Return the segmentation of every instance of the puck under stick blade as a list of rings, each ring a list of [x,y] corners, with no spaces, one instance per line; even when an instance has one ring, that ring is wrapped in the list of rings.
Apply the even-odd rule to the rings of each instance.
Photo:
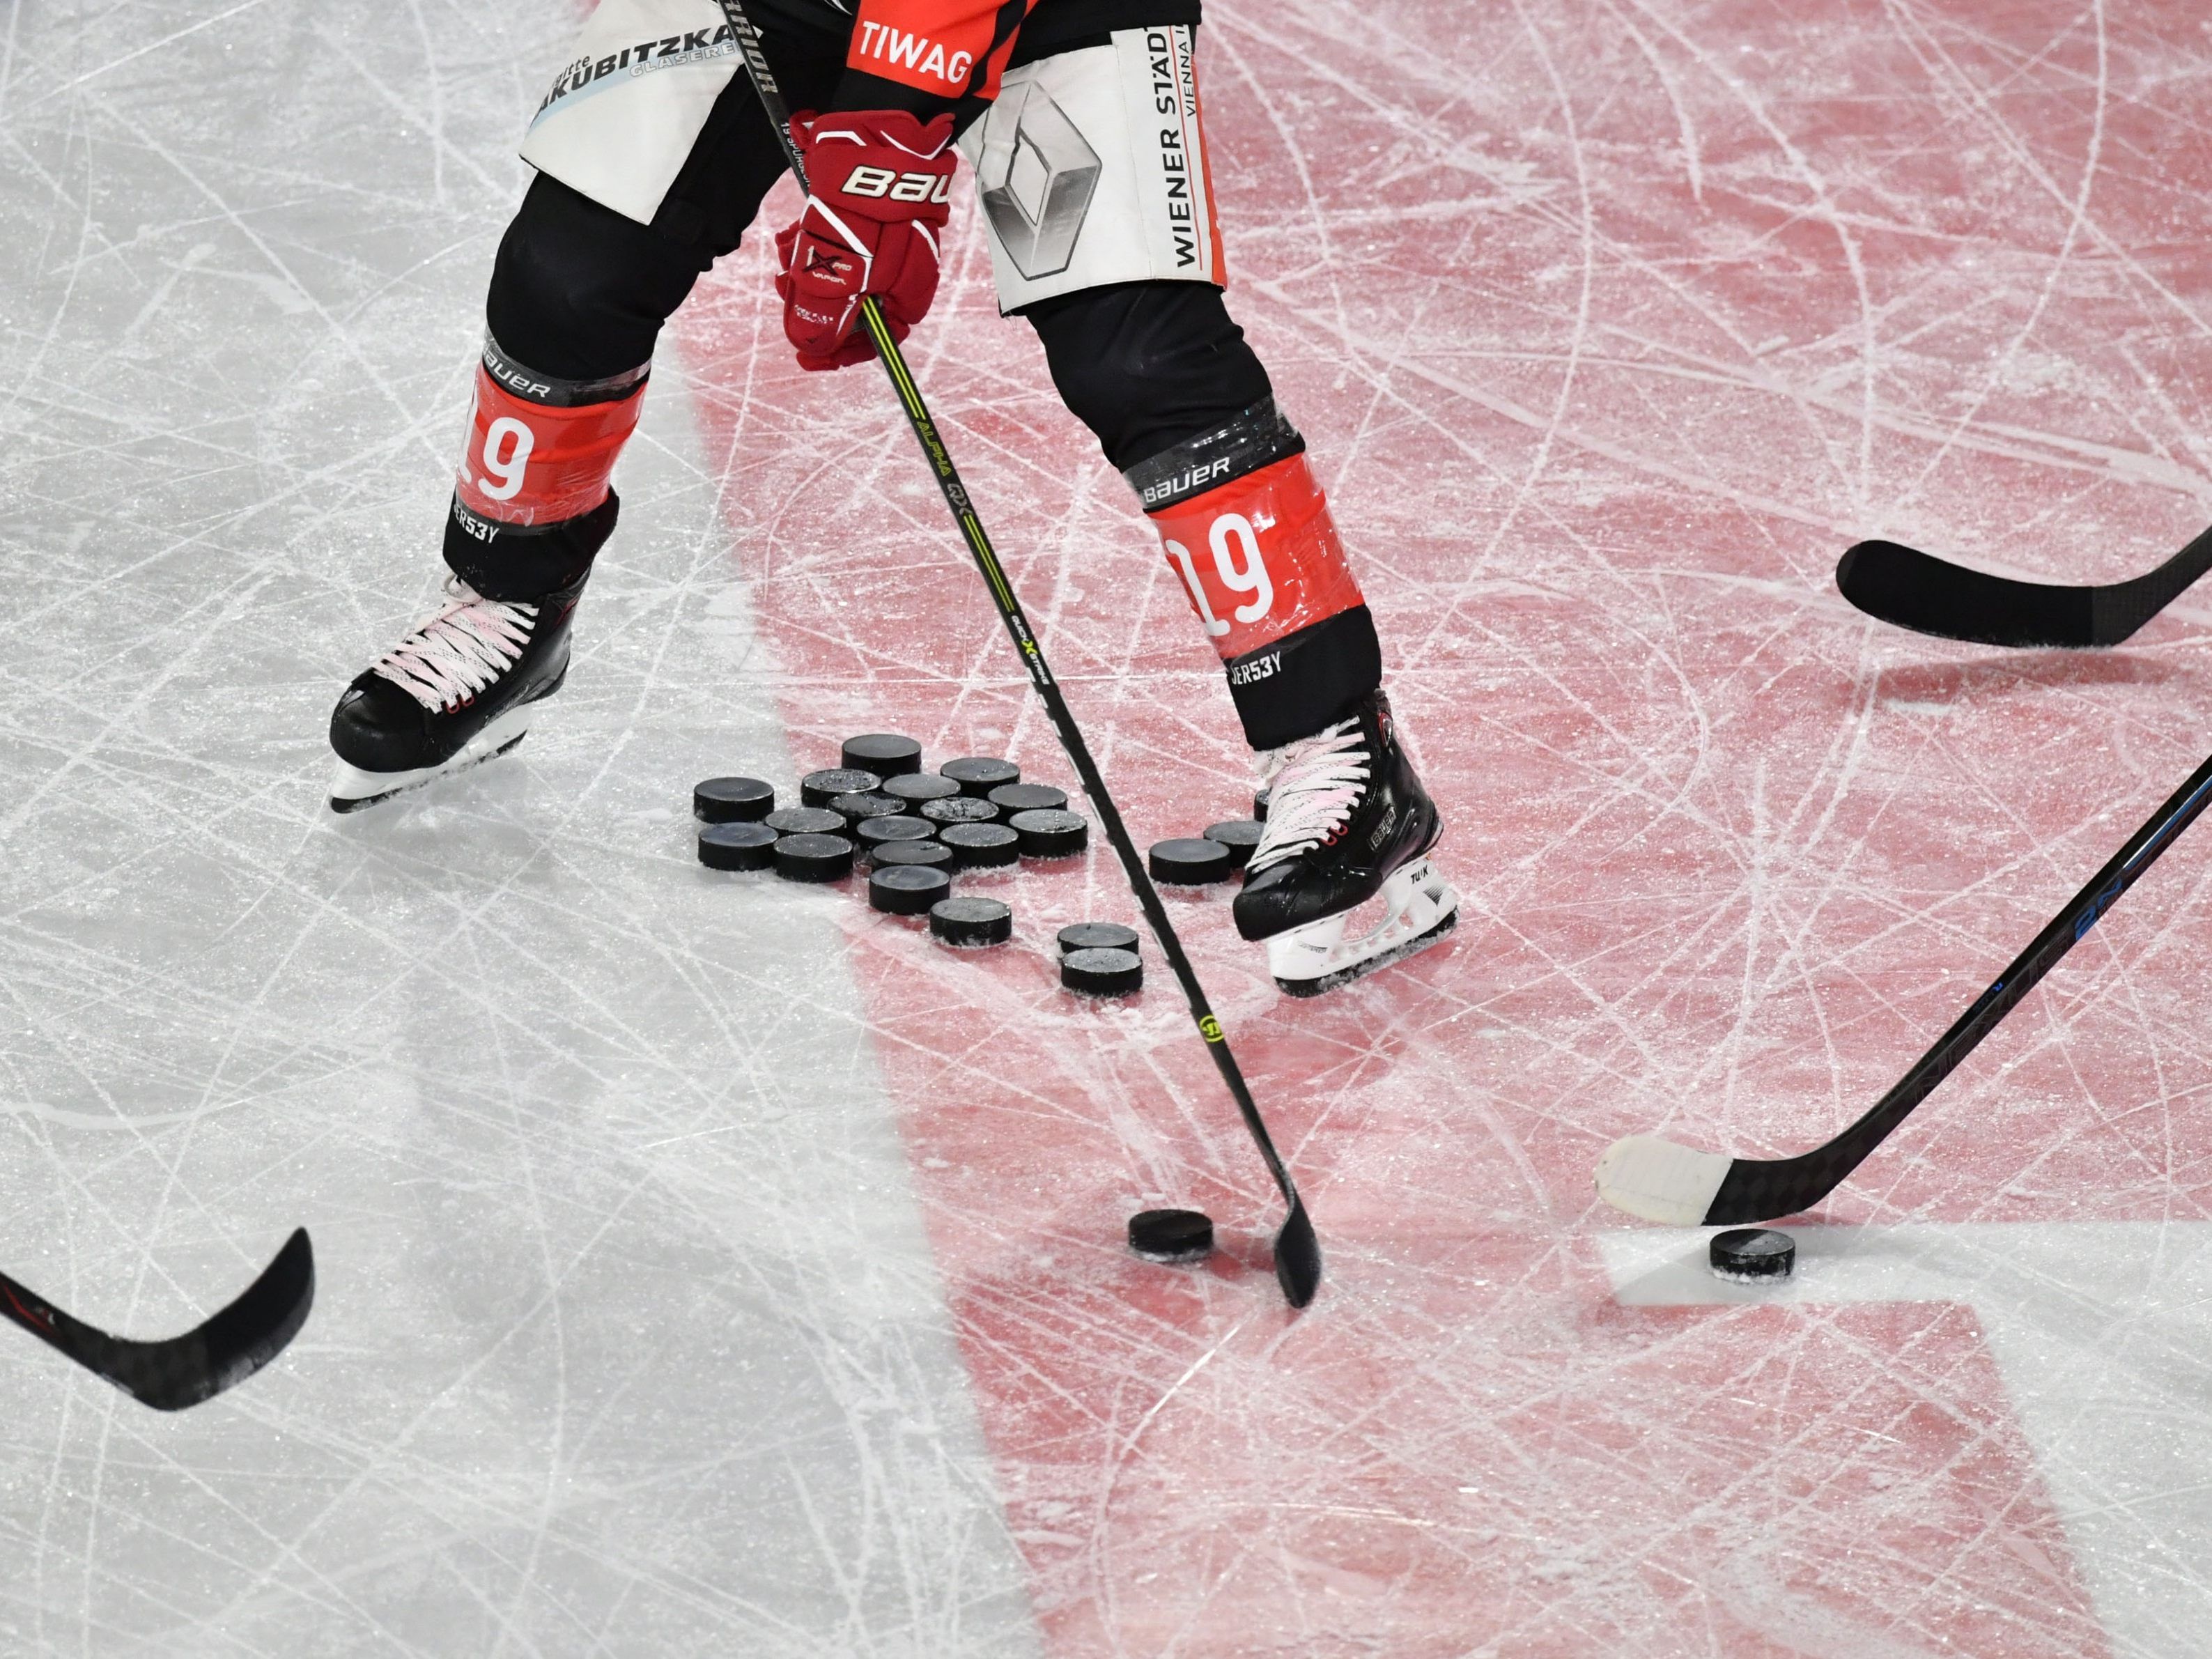
[[[1790,1277],[1794,1270],[1796,1243],[1788,1234],[1771,1229],[1746,1228],[1728,1231],[1713,1236],[1709,1243],[1709,1262],[1715,1274],[1736,1282],[1772,1282]]]

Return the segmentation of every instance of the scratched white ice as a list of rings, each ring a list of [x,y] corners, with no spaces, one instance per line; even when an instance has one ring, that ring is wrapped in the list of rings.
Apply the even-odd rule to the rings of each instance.
[[[157,1420],[21,1340],[0,1343],[3,1645],[31,1654],[819,1653],[1893,1659],[2191,1656],[2212,1647],[2212,1352],[2197,1230],[2212,1219],[2212,831],[2195,830],[1831,1205],[1802,1284],[1759,1305],[1707,1297],[1663,1239],[1593,1205],[1598,1152],[1633,1130],[1765,1155],[1812,1145],[1863,1109],[2196,763],[2212,731],[2212,609],[2189,599],[2114,654],[2001,653],[1886,633],[1833,592],[1842,547],[1878,533],[2057,580],[2107,580],[2155,563],[2208,517],[2212,28],[2183,0],[1218,1],[1200,52],[1235,306],[1310,442],[1385,635],[1398,710],[1451,824],[1443,856],[1468,900],[1453,945],[1318,1005],[1279,1000],[1212,893],[1173,906],[1316,1215],[1330,1277],[1303,1318],[1273,1296],[1265,1180],[1162,977],[1122,1009],[1070,1003],[1042,948],[1060,921],[1131,915],[1106,860],[1012,878],[1017,945],[954,958],[855,899],[702,875],[680,821],[688,782],[739,760],[793,772],[867,726],[1067,776],[881,386],[789,365],[757,241],[702,286],[667,343],[569,687],[516,757],[414,803],[340,824],[321,812],[321,726],[335,690],[421,603],[515,134],[561,58],[568,8],[17,4],[0,35],[0,789],[6,963],[0,1266],[106,1324],[167,1330],[231,1293],[299,1221],[322,1249],[322,1303],[295,1351],[231,1397]],[[1123,488],[1054,398],[1026,329],[996,318],[965,203],[915,366],[1142,842],[1237,814],[1249,787],[1210,654]],[[1210,1270],[1164,1273],[1116,1248],[1128,1209],[1198,1201],[1225,1238]]]
[[[319,1247],[319,1304],[273,1371],[181,1418],[156,1418],[15,1334],[0,1347],[0,1647],[15,1655],[1027,1655],[1034,1628],[825,896],[732,891],[691,860],[688,783],[742,765],[788,773],[764,659],[732,591],[679,374],[659,389],[623,479],[640,529],[600,569],[574,696],[519,765],[380,816],[339,821],[322,808],[325,705],[433,593],[435,534],[491,250],[523,177],[512,143],[567,20],[561,7],[13,6],[0,90],[6,641],[0,698],[6,1001],[0,1012],[0,1263],[82,1316],[138,1334],[174,1330],[235,1292],[295,1224]]]

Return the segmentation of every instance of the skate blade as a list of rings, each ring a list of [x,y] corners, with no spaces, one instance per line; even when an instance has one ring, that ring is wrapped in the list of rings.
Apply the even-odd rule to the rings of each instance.
[[[530,729],[535,702],[520,705],[491,722],[451,759],[437,766],[394,773],[369,772],[341,763],[329,796],[330,810],[341,814],[360,811],[463,771],[507,753],[520,743]]]
[[[1280,991],[1303,999],[1321,995],[1417,954],[1442,939],[1456,925],[1458,896],[1455,890],[1424,860],[1394,875],[1386,889],[1393,902],[1385,920],[1365,935],[1348,942],[1341,939],[1346,916],[1330,917],[1269,942],[1269,965]]]

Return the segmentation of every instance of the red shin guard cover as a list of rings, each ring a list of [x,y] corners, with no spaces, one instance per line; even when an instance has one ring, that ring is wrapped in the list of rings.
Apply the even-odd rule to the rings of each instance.
[[[1221,659],[1232,661],[1364,602],[1344,554],[1322,492],[1302,452],[1151,514],[1170,562],[1183,581]]]
[[[550,525],[588,513],[605,500],[614,464],[637,422],[643,401],[641,386],[617,400],[562,408],[526,401],[512,394],[479,364],[471,429],[458,478],[459,499],[472,513],[499,523],[520,526]]]

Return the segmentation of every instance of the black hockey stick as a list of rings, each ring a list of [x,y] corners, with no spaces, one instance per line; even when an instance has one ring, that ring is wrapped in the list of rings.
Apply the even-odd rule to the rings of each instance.
[[[2010,647],[2110,647],[2124,641],[2212,568],[2212,530],[2207,530],[2159,568],[2133,579],[2102,586],[2061,586],[2014,580],[1960,566],[1905,545],[1883,540],[1863,541],[1844,552],[1837,568],[1836,584],[1850,603],[1875,617],[1922,633],[1973,642]]]
[[[1676,1225],[1744,1224],[1798,1213],[1826,1197],[1948,1076],[2212,800],[2212,758],[2209,758],[2008,967],[2002,975],[1869,1112],[1826,1145],[1792,1158],[1731,1159],[1648,1135],[1631,1136],[1614,1144],[1600,1160],[1596,1177],[1599,1194],[1611,1205],[1646,1219]]]
[[[267,1268],[239,1297],[191,1331],[162,1340],[140,1341],[108,1335],[56,1308],[12,1279],[0,1274],[0,1313],[76,1363],[147,1406],[161,1411],[179,1411],[208,1400],[255,1373],[282,1351],[303,1324],[313,1304],[315,1277],[309,1235],[302,1229],[295,1231]]]
[[[1277,1279],[1291,1307],[1304,1308],[1313,1298],[1322,1272],[1317,1237],[1288,1170],[1279,1155],[1228,1043],[1046,659],[875,297],[864,296],[860,313],[963,537],[1111,844],[1247,1128],[1289,1207],[1273,1246]],[[741,46],[752,83],[802,191],[807,187],[804,162],[789,131],[789,112],[752,27],[737,0],[720,0],[721,8]]]

